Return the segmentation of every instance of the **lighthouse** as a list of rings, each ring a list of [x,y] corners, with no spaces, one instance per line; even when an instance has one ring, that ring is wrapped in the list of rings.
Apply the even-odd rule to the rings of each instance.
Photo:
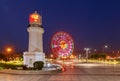
[[[28,51],[26,52],[24,52],[23,57],[24,63],[23,61],[24,65],[27,65],[27,67],[33,67],[34,62],[39,61],[43,61],[45,64],[45,53],[43,51],[43,37],[44,29],[42,25],[42,18],[37,12],[36,10],[34,13],[30,14],[29,19],[29,24],[27,30],[29,34],[29,38]]]

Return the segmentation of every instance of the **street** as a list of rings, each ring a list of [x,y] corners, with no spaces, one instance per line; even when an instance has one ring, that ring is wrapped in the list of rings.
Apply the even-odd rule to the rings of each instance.
[[[11,74],[0,74],[0,81],[120,81],[120,65],[115,65],[103,64],[87,63],[73,63],[69,64],[65,64],[66,71],[64,72],[56,73],[52,74],[36,75],[38,74],[34,75],[17,75],[13,74],[15,75]]]

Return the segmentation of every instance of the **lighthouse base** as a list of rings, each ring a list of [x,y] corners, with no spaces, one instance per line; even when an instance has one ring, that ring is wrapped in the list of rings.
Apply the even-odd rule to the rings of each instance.
[[[42,52],[24,52],[23,57],[23,59],[24,63],[23,61],[24,65],[26,65],[28,67],[34,67],[33,63],[34,65],[34,62],[39,61],[43,61],[44,63],[44,67],[45,65],[45,54]]]

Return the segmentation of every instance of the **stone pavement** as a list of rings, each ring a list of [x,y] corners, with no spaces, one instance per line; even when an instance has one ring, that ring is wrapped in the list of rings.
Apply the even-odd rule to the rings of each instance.
[[[44,75],[40,74],[30,75],[29,74],[21,75],[17,74],[19,75],[11,74],[1,74],[0,72],[0,81],[120,81],[120,66],[118,65],[115,66],[111,65],[95,64],[97,66],[87,64],[87,67],[86,64],[79,64],[79,66],[77,65],[73,66],[69,65],[71,66],[66,66],[67,71],[66,69],[66,71],[61,73],[47,74],[42,74]]]

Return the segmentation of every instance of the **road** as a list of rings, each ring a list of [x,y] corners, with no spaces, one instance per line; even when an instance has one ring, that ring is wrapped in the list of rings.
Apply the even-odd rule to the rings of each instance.
[[[84,63],[74,63],[70,64],[65,64],[66,70],[65,72],[51,74],[47,75],[49,74],[39,75],[16,75],[14,74],[15,75],[7,74],[0,74],[0,81],[120,81],[120,65],[116,65],[102,64],[98,64],[86,63],[88,64]]]

